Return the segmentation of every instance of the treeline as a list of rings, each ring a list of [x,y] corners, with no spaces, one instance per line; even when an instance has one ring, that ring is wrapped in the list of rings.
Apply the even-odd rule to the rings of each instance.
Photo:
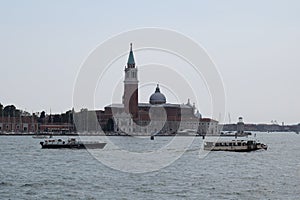
[[[268,124],[246,124],[244,125],[244,129],[245,131],[249,131],[268,132],[300,132],[300,122],[299,124],[289,125]],[[237,129],[237,125],[235,124],[223,124],[222,126],[222,130],[225,131],[236,131]]]
[[[73,112],[74,111],[70,110],[66,112],[61,114],[54,114],[46,115],[45,111],[42,111],[38,118],[38,122],[42,124],[57,123],[69,123],[73,124]]]
[[[16,108],[14,105],[8,105],[4,107],[0,102],[0,116],[9,117],[9,116],[12,117],[20,117],[22,115],[30,115],[30,114],[26,112]]]

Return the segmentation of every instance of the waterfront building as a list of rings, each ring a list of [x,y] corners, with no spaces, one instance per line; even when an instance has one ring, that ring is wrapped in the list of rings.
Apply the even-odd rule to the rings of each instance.
[[[44,133],[69,133],[74,131],[73,126],[73,124],[67,123],[48,123],[46,124],[39,124],[39,132]]]
[[[201,118],[200,121],[198,128],[198,133],[201,135],[218,135],[220,133],[220,129],[221,129],[219,125],[218,121],[208,118]]]
[[[35,115],[31,115],[33,116],[21,116],[17,117],[5,116],[0,117],[0,132],[36,132],[38,129],[38,124],[37,119]]]
[[[109,132],[133,135],[133,134],[144,135],[160,134],[163,135],[172,135],[187,129],[200,133],[214,135],[219,134],[218,122],[215,120],[207,118],[202,118],[200,113],[196,109],[195,104],[191,105],[190,100],[185,104],[178,104],[168,103],[166,96],[162,93],[158,83],[153,94],[149,95],[149,102],[145,103],[140,103],[138,100],[138,70],[136,65],[132,48],[132,44],[130,44],[130,50],[128,60],[124,70],[124,91],[121,104],[112,104],[104,107],[104,110],[90,111],[84,109],[75,114],[76,129],[81,132],[88,131],[97,131],[101,129],[105,132]],[[87,120],[90,119],[98,119],[96,120]]]

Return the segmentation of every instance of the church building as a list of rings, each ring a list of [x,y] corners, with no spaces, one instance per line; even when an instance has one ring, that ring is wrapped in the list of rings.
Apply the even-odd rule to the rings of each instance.
[[[189,100],[186,104],[178,104],[168,103],[164,94],[162,93],[158,84],[154,89],[154,93],[149,96],[149,102],[145,103],[139,103],[138,70],[135,61],[132,48],[132,44],[130,44],[130,50],[128,60],[124,72],[124,90],[121,104],[112,104],[105,107],[104,110],[99,110],[95,112],[98,120],[98,125],[89,125],[90,129],[96,129],[95,132],[100,128],[106,133],[113,133],[123,135],[151,135],[155,134],[162,135],[172,135],[185,130],[193,130],[194,133],[207,132],[202,127],[210,127],[210,130],[208,134],[217,134],[218,130],[218,123],[217,121],[206,118],[202,120],[201,115],[196,109],[194,104],[192,105]]]

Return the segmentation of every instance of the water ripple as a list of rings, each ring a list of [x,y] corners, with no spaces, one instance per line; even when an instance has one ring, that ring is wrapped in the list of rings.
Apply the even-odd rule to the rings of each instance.
[[[117,171],[103,165],[84,150],[59,150],[55,149],[51,150],[40,149],[39,141],[28,137],[0,137],[0,199],[145,199],[248,199],[252,198],[259,199],[297,199],[300,195],[300,165],[299,161],[300,153],[300,135],[283,133],[281,134],[257,134],[260,140],[268,144],[270,148],[266,151],[260,151],[248,153],[218,152],[211,152],[203,159],[199,159],[197,155],[202,141],[201,138],[197,138],[183,156],[167,167],[155,172],[142,174],[133,174]],[[126,137],[126,144],[135,145],[129,148],[139,150],[147,144],[162,146],[164,142],[169,142],[169,138],[160,138],[151,143],[141,139],[137,140]],[[122,137],[114,137],[115,142],[122,143]],[[176,153],[177,149],[169,149],[168,150]],[[147,166],[152,163],[143,163]],[[155,148],[150,146],[147,150]],[[289,148],[285,148],[288,143]]]

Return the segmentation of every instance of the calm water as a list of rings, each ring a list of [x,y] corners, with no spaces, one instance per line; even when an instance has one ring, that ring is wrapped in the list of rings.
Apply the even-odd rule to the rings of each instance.
[[[39,140],[31,137],[5,136],[0,136],[0,199],[251,199],[299,199],[300,193],[300,135],[293,133],[280,133],[264,134],[258,133],[257,138],[262,142],[267,143],[270,148],[266,151],[259,151],[247,153],[223,152],[210,152],[204,159],[199,159],[198,154],[202,139],[197,137],[189,150],[185,152],[183,156],[170,165],[156,172],[138,174],[132,173],[127,173],[112,169],[104,165],[96,159],[86,150],[73,150],[69,149],[61,150],[40,149]],[[155,146],[162,146],[171,139],[163,136],[152,141],[148,138],[120,137],[112,137],[112,141],[123,148],[129,146],[148,150]],[[108,145],[106,151],[110,151]],[[172,149],[169,151],[177,151]]]

